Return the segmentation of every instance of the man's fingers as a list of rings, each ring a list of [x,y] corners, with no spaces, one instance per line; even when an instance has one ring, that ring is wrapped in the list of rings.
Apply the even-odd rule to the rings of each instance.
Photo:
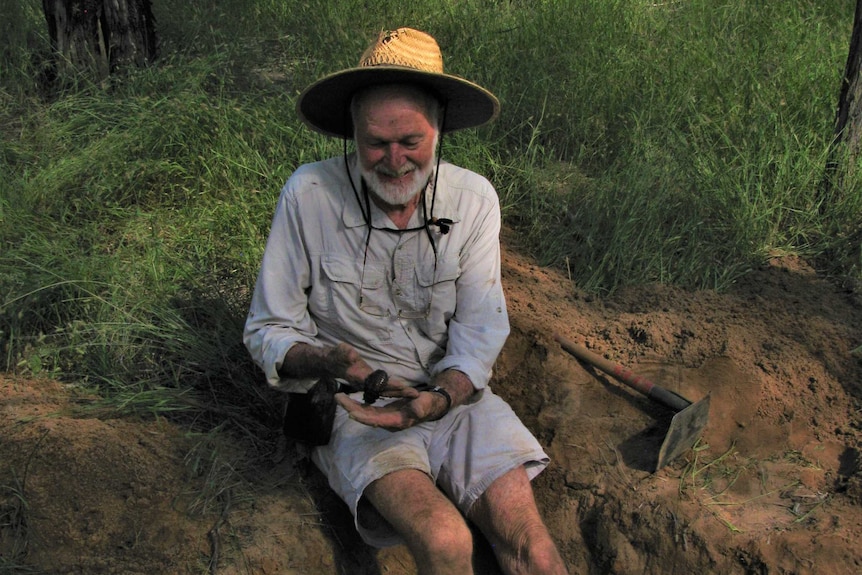
[[[401,429],[405,427],[404,416],[400,409],[404,402],[400,401],[393,402],[381,407],[372,406],[363,404],[352,399],[344,393],[339,393],[335,395],[336,401],[346,410],[351,418],[360,423],[374,427],[378,427],[393,430]]]
[[[349,413],[351,414],[362,407],[362,404],[352,399],[345,393],[341,392],[336,393],[334,397],[337,403]]]
[[[419,396],[419,392],[415,388],[396,380],[390,379],[388,384],[381,395],[388,397],[396,397],[412,399]]]
[[[378,427],[382,426],[379,421],[381,409],[369,406],[354,400],[344,393],[339,393],[335,395],[335,399],[339,405],[347,411],[351,418],[361,423]]]

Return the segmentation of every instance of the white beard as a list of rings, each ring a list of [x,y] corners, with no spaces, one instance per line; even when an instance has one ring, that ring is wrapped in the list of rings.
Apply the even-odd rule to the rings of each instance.
[[[379,168],[361,169],[361,174],[371,192],[387,205],[394,206],[402,206],[407,204],[419,193],[424,190],[433,171],[434,158],[424,170],[413,162],[409,162],[398,171],[394,172]],[[395,177],[402,176],[409,173],[410,177],[402,182],[398,183],[385,182],[381,180],[380,175]]]

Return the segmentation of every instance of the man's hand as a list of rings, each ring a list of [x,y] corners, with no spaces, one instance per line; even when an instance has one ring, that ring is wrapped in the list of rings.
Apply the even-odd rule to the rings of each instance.
[[[326,361],[329,365],[335,376],[344,379],[354,387],[361,388],[363,381],[374,371],[359,354],[357,350],[349,344],[342,343],[328,350]]]
[[[341,373],[340,377],[350,383],[352,387],[363,390],[368,378],[374,371],[352,346],[343,343],[329,349],[328,360],[332,366],[336,366],[337,371]],[[418,392],[400,379],[387,377],[386,385],[374,390],[378,396],[394,398],[414,398],[418,396]]]
[[[404,387],[381,394],[388,397],[401,397],[401,399],[382,406],[365,405],[352,399],[343,393],[335,395],[336,400],[349,414],[351,418],[363,424],[395,431],[406,429],[419,423],[438,419],[443,416],[453,407],[470,401],[476,391],[467,375],[451,368],[436,375],[431,385],[443,387],[448,395],[448,399],[442,394],[424,390],[420,392],[408,386],[396,378],[390,378],[389,387],[395,385]]]
[[[402,398],[382,406],[366,405],[352,399],[344,393],[336,394],[335,399],[349,414],[351,418],[363,424],[386,429],[390,431],[397,431],[411,427],[419,423],[436,419],[446,411],[446,401],[440,394],[425,392],[420,392],[410,386],[401,390]],[[393,397],[398,397],[393,394],[384,394]]]
[[[295,345],[287,352],[279,372],[282,377],[294,379],[328,377],[345,380],[355,389],[364,389],[364,382],[375,370],[363,359],[355,348],[348,344],[342,343],[332,347],[328,346],[318,347],[300,343]],[[395,398],[416,398],[420,393],[398,378],[390,378],[386,385],[378,391],[380,396]]]

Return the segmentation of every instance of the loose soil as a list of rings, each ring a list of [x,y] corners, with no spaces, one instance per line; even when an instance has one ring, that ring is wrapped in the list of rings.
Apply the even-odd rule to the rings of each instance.
[[[561,273],[540,267],[507,247],[504,254],[503,279],[509,301],[512,333],[500,358],[493,383],[547,448],[553,463],[534,483],[539,505],[573,574],[853,574],[862,572],[862,483],[859,434],[862,427],[862,360],[852,354],[862,343],[862,297],[822,279],[797,257],[777,257],[723,294],[655,285],[630,288],[603,299],[582,293]],[[415,574],[414,562],[403,546],[378,551],[364,546],[353,531],[349,514],[296,446],[272,441],[272,453],[247,453],[251,441],[222,437],[221,452],[237,456],[213,460],[214,445],[163,419],[129,419],[71,409],[85,401],[72,387],[53,381],[20,379],[0,376],[0,573],[115,574]],[[654,465],[672,413],[567,355],[552,337],[557,332],[694,401],[710,395],[710,420],[698,445],[656,473]],[[487,544],[477,535],[475,561],[477,573],[498,574]]]

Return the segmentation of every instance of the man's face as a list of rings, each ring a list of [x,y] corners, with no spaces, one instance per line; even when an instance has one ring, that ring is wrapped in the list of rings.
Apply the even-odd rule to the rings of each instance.
[[[374,195],[390,206],[403,206],[409,203],[425,186],[433,170],[438,131],[420,102],[401,91],[381,91],[367,96],[359,107],[355,123],[355,137],[362,175]]]

